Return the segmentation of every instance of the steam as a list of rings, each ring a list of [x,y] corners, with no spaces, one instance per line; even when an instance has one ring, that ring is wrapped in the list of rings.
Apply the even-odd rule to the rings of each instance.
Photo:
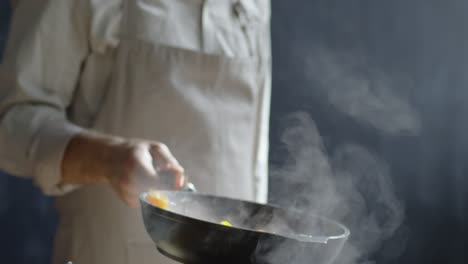
[[[271,179],[284,179],[282,193],[276,193],[274,197],[282,197],[281,203],[303,211],[307,211],[326,216],[345,224],[351,231],[351,236],[341,253],[336,263],[343,264],[371,263],[368,257],[401,226],[404,215],[403,206],[394,193],[390,179],[388,166],[374,154],[362,147],[352,143],[343,145],[328,153],[325,147],[315,123],[306,113],[296,113],[285,119],[287,128],[281,140],[287,148],[288,156],[284,166],[273,170]],[[279,256],[287,253],[278,247],[269,261],[276,264]]]
[[[417,113],[409,103],[406,97],[395,92],[400,88],[402,94],[411,83],[403,77],[389,76],[371,67],[363,58],[357,55],[342,54],[318,47],[305,61],[308,78],[317,82],[320,90],[331,105],[340,112],[347,115],[358,122],[369,125],[382,132],[393,135],[403,133],[414,135],[419,133],[421,124]]]
[[[404,215],[404,207],[395,192],[390,176],[390,168],[377,154],[354,142],[346,142],[338,146],[326,146],[312,117],[306,113],[298,112],[286,117],[284,123],[285,130],[281,139],[286,153],[284,162],[271,170],[270,174],[272,182],[276,181],[275,186],[283,186],[274,190],[272,202],[329,217],[342,223],[350,229],[352,234],[335,263],[340,264],[364,264],[373,263],[373,254],[391,239],[399,238],[398,245],[385,245],[385,256],[395,258],[403,251],[408,234],[403,225]],[[418,135],[421,129],[420,116],[411,105],[406,94],[412,83],[400,75],[391,75],[371,65],[369,61],[356,50],[346,53],[319,47],[296,47],[304,63],[305,75],[309,90],[306,94],[313,94],[336,112],[360,124],[374,129],[377,133],[388,136]],[[284,264],[277,261],[285,252],[278,246],[269,263]]]

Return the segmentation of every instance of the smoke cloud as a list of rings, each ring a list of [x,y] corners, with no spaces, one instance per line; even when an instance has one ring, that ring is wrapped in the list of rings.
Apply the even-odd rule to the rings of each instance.
[[[312,81],[317,82],[318,89],[323,97],[338,111],[349,116],[358,122],[369,125],[382,132],[392,135],[403,134],[418,135],[421,125],[419,115],[408,101],[404,94],[411,82],[400,76],[389,76],[368,64],[364,56],[358,56],[359,52],[347,53],[334,52],[323,48],[314,48],[306,58],[305,62],[306,76]]]
[[[287,118],[287,128],[281,140],[287,148],[288,158],[283,167],[274,169],[271,176],[274,179],[284,179],[282,193],[276,193],[274,197],[282,197],[281,204],[291,206],[297,209],[328,217],[344,224],[351,230],[351,237],[339,257],[336,263],[341,264],[357,264],[372,263],[367,259],[385,240],[390,238],[401,225],[404,217],[403,205],[394,193],[388,166],[373,153],[358,145],[350,143],[341,146],[330,153],[327,152],[316,125],[307,113],[295,113]],[[276,263],[274,259],[270,261]]]
[[[303,111],[289,115],[284,121],[285,128],[281,141],[286,150],[287,155],[280,167],[272,168],[271,179],[283,187],[275,191],[273,202],[334,219],[342,223],[350,229],[352,234],[335,263],[340,264],[365,264],[374,263],[373,255],[386,242],[397,237],[397,245],[386,245],[384,255],[395,259],[403,250],[409,233],[403,225],[404,215],[404,206],[398,198],[391,180],[389,166],[377,154],[354,142],[347,142],[331,149],[326,146],[312,117]],[[417,135],[421,128],[419,115],[400,91],[405,91],[401,79],[393,78],[370,68],[362,58],[323,49],[314,49],[313,54],[306,56],[305,65],[307,77],[315,84],[313,93],[322,98],[339,113],[346,115],[356,122],[373,128],[380,133],[393,136],[404,135]],[[274,256],[277,260],[282,250],[278,248]],[[280,264],[272,258],[271,263]]]

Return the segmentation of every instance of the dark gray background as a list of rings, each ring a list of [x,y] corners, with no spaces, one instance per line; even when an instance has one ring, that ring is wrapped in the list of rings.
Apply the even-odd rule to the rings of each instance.
[[[396,194],[404,201],[406,212],[405,224],[408,237],[407,245],[399,258],[393,259],[385,255],[386,249],[394,247],[391,240],[374,256],[378,263],[468,263],[467,223],[468,201],[467,157],[468,151],[468,107],[466,103],[468,79],[466,72],[468,68],[467,46],[468,42],[468,2],[461,0],[395,0],[391,1],[375,0],[340,1],[336,0],[273,0],[273,15],[272,34],[274,63],[271,129],[271,165],[280,164],[285,154],[279,142],[282,131],[282,120],[287,114],[298,111],[308,111],[314,119],[328,146],[347,141],[358,142],[383,157],[390,165]],[[329,48],[333,51],[358,54],[368,67],[393,76],[402,76],[410,85],[394,87],[405,95],[420,117],[422,131],[417,136],[389,135],[350,119],[330,107],[317,91],[318,81],[307,72],[306,61],[314,59],[309,51],[318,45]],[[27,181],[0,174],[0,263],[31,263],[44,264],[49,262],[49,252],[56,222],[56,217],[50,199],[44,197]],[[6,36],[8,13],[7,0],[0,0],[0,48]],[[271,179],[271,199],[276,202],[280,201],[278,194],[287,175]],[[373,71],[368,71],[369,80],[373,78]]]

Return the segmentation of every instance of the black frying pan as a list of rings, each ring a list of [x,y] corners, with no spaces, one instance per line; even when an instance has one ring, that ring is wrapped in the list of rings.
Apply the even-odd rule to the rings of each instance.
[[[349,234],[348,229],[342,225],[331,220],[311,215],[307,215],[293,210],[286,210],[278,207],[195,193],[163,191],[170,201],[170,207],[165,210],[154,206],[146,201],[147,193],[143,193],[140,197],[144,224],[149,235],[155,243],[158,250],[171,259],[188,264],[232,263],[239,264],[259,263],[280,264],[292,263],[297,264],[323,264],[330,263],[341,250]],[[219,224],[222,220],[230,221],[232,227]]]

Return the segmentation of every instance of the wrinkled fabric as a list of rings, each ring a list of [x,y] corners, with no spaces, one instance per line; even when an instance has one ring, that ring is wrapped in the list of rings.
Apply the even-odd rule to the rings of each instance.
[[[268,0],[138,0],[130,1],[108,0],[49,0],[44,1],[21,1],[16,10],[4,64],[0,71],[0,80],[4,88],[0,89],[0,168],[18,176],[31,177],[46,194],[55,195],[60,216],[60,222],[56,236],[54,264],[70,260],[80,263],[170,263],[158,253],[147,236],[138,210],[129,209],[120,202],[108,186],[59,186],[61,160],[68,140],[85,128],[126,137],[151,139],[165,142],[185,169],[201,192],[266,203],[267,195],[268,127],[271,86],[270,29],[270,8]]]

